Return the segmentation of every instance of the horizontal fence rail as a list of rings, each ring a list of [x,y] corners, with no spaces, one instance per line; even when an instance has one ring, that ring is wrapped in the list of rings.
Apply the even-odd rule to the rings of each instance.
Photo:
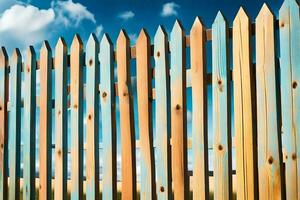
[[[218,12],[210,30],[206,28],[197,16],[190,30],[187,34],[177,19],[169,35],[160,25],[152,41],[146,30],[142,29],[134,46],[130,46],[130,41],[125,30],[121,30],[116,42],[112,42],[108,34],[104,34],[100,41],[93,33],[84,45],[79,35],[75,35],[69,50],[63,38],[59,38],[56,47],[52,50],[47,41],[43,43],[38,57],[33,47],[29,47],[24,58],[16,48],[10,58],[3,46],[0,50],[0,200],[19,199],[22,193],[24,199],[67,199],[69,192],[71,199],[82,199],[85,195],[87,199],[118,199],[120,193],[122,199],[210,199],[226,200],[233,199],[281,199],[296,200],[300,198],[300,93],[298,84],[300,80],[300,30],[299,7],[297,0],[285,0],[279,11],[278,21],[267,5],[263,5],[253,24],[244,9],[240,8],[230,29],[223,13]]]

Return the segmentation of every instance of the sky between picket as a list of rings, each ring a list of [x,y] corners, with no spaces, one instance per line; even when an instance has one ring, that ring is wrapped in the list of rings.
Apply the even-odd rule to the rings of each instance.
[[[95,32],[100,39],[104,32],[108,33],[114,42],[121,28],[125,29],[134,43],[138,35],[141,28],[146,28],[152,39],[159,24],[164,25],[168,33],[172,28],[176,18],[182,21],[187,34],[196,16],[200,16],[206,27],[210,28],[218,10],[221,10],[230,23],[232,21],[240,6],[243,6],[253,21],[262,6],[263,2],[267,2],[271,9],[277,11],[281,5],[283,1],[275,0],[258,0],[254,1],[232,0],[190,0],[178,1],[138,0],[55,0],[0,0],[0,45],[7,47],[10,53],[13,47],[18,47],[23,51],[29,45],[33,45],[38,48],[43,40],[49,40],[51,46],[55,46],[58,36],[64,36],[68,44],[70,44],[75,33],[80,33],[84,42],[87,40],[90,33]]]

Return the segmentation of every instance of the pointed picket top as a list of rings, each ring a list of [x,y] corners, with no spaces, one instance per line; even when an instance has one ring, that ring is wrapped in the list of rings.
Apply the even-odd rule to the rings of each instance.
[[[72,42],[71,47],[72,50],[81,49],[82,49],[83,45],[83,43],[79,35],[80,34],[75,34],[75,35]]]
[[[56,48],[55,46],[56,51],[62,51],[60,50],[67,51],[67,46],[65,41],[63,37],[59,37],[58,42],[57,40]]]
[[[262,22],[262,20],[272,18],[274,18],[274,16],[272,12],[266,3],[264,3],[257,17],[256,16],[256,21],[258,22]]]
[[[15,63],[22,61],[21,60],[21,54],[19,49],[17,48],[16,47],[13,51],[12,56],[12,62]]]
[[[286,10],[290,9],[292,13],[293,11],[295,12],[299,12],[299,6],[297,2],[297,0],[285,0],[282,5],[279,11],[279,16],[280,14],[280,13]]]
[[[6,51],[5,47],[1,47],[0,50],[0,67],[6,67],[8,64],[8,55]]]
[[[89,47],[93,47],[94,48],[98,46],[99,44],[99,42],[95,34],[93,33],[91,33],[87,42],[86,46]],[[87,49],[88,51],[88,48]]]
[[[36,53],[33,46],[29,46],[29,48],[27,50],[27,55],[26,66],[26,70],[24,71],[29,72],[30,72],[30,68],[36,64],[32,62],[37,62],[35,61],[36,57]]]
[[[196,33],[201,33],[205,28],[200,18],[197,16],[195,19],[190,32],[191,32],[191,34],[193,33],[198,34]]]
[[[108,34],[106,33],[105,33],[102,38],[101,41],[100,45],[101,47],[108,46],[112,46],[113,44]]]
[[[48,57],[49,55],[50,53],[51,55],[51,48],[48,42],[49,41],[44,41],[40,50],[40,55],[41,53],[40,57],[42,57],[44,55]]]
[[[144,42],[148,42],[149,44],[150,39],[148,34],[147,32],[143,27],[142,30],[141,30],[137,40],[136,43],[137,46],[144,43]]]
[[[233,26],[238,26],[236,25],[240,24],[244,25],[244,22],[248,27],[248,25],[250,21],[249,17],[243,8],[244,7],[240,7],[240,8],[233,22]]]
[[[120,43],[126,41],[124,42],[129,42],[130,39],[129,39],[128,35],[124,29],[121,29],[117,39],[117,43]]]
[[[183,34],[184,33],[184,29],[180,21],[178,20],[176,20],[172,29],[171,34],[172,35],[178,34],[179,33]]]
[[[33,46],[29,46],[27,50],[27,55],[28,57],[32,57],[36,56],[36,53]]]
[[[218,12],[213,23],[213,25],[216,24],[222,23],[226,23],[226,20],[224,16],[221,11],[218,11]]]
[[[164,27],[162,25],[158,25],[160,26],[158,27],[156,32],[154,38],[159,37],[166,37],[167,35],[167,34]]]

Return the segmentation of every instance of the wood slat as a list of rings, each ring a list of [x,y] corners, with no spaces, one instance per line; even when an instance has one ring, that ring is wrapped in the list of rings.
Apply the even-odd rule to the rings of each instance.
[[[171,59],[171,69],[170,73],[171,77],[170,81],[171,91],[171,133],[172,145],[171,149],[172,153],[172,178],[174,186],[174,199],[187,199],[189,191],[189,181],[187,173],[187,146],[186,103],[186,81],[185,58],[185,34],[183,29],[179,21],[176,21],[171,33],[170,43]]]
[[[197,17],[194,22],[192,28],[190,32],[190,43],[191,75],[192,97],[192,140],[194,141],[193,152],[193,199],[208,199],[209,197],[208,167],[208,152],[207,111],[207,106],[206,73],[205,46],[205,28],[199,18]]]
[[[9,91],[8,78],[8,56],[6,51],[4,47],[1,47],[0,50],[0,200],[5,200],[7,199],[8,189],[7,177],[8,163],[8,121],[7,104]]]
[[[121,151],[122,165],[122,199],[124,200],[131,199],[136,200],[136,166],[135,143],[135,137],[133,109],[133,101],[131,85],[130,76],[130,42],[128,37],[125,31],[121,30],[117,40],[117,65],[118,83],[119,103],[120,119],[121,141],[121,145],[122,147]]]
[[[139,133],[140,141],[140,153],[141,157],[140,160],[141,174],[140,172],[141,178],[140,194],[142,200],[149,200],[155,198],[155,176],[154,157],[153,140],[152,117],[152,110],[151,93],[152,89],[151,85],[150,56],[150,39],[145,29],[142,29],[137,40],[136,57],[137,55],[136,62],[137,84],[137,94],[138,116]]]
[[[67,182],[68,168],[67,164],[68,150],[68,129],[67,122],[68,124],[67,101],[67,65],[67,47],[64,39],[59,37],[55,50],[55,94],[55,177],[54,198],[57,200],[63,200],[67,199]]]
[[[18,49],[14,49],[10,62],[11,70],[9,80],[10,91],[9,98],[10,103],[9,124],[9,133],[8,131],[9,139],[9,195],[9,199],[12,200],[19,199],[20,195],[20,140],[21,136],[20,133],[21,123],[20,125],[21,117],[21,62],[22,60],[21,55]]]
[[[281,57],[280,62],[281,80],[282,126],[282,135],[284,139],[283,143],[285,150],[285,166],[286,188],[286,198],[291,200],[300,198],[300,162],[298,158],[300,154],[300,93],[297,85],[300,83],[300,58],[299,54],[300,44],[300,31],[299,8],[297,1],[293,0],[285,0],[279,12],[279,21],[280,27],[279,31],[280,37],[280,53]]]
[[[165,199],[166,200],[171,198],[172,191],[171,182],[171,167],[170,136],[171,132],[170,115],[170,82],[168,74],[167,75],[168,69],[167,39],[168,41],[167,35],[163,27],[160,25],[156,32],[154,39],[154,54],[156,75],[155,80],[156,98],[155,103],[155,107],[156,149],[156,156],[157,154],[156,163],[157,163],[156,170],[157,174],[156,187],[157,199],[161,200]]]
[[[36,97],[35,99],[36,93],[36,55],[33,47],[31,45],[27,51],[26,65],[26,69],[24,75],[24,93],[27,95],[24,95],[24,127],[23,132],[24,136],[23,143],[24,144],[23,149],[23,199],[35,199],[35,168],[36,168],[35,164],[36,160],[35,156],[36,146]]]
[[[86,195],[87,199],[99,199],[99,143],[99,97],[98,93],[99,75],[99,61],[98,57],[99,51],[99,43],[95,35],[91,34],[87,43],[86,48],[86,63],[88,63],[87,67],[86,76],[86,85],[89,90],[86,90],[86,127],[86,142],[87,146],[86,151]]]
[[[252,93],[253,73],[252,67],[250,63],[251,58],[250,55],[251,50],[250,47],[250,22],[249,18],[241,6],[234,20],[233,25],[233,67],[234,78],[233,82],[234,92],[234,106],[235,110],[234,115],[234,124],[236,140],[236,155],[237,177],[237,198],[243,200],[252,199],[256,199],[257,190],[255,190],[257,181],[256,180],[255,165],[256,167],[255,157],[256,153],[255,149],[254,130],[253,125],[255,121],[253,117],[254,106]]]
[[[230,117],[231,119],[230,110],[229,94],[228,65],[228,56],[227,47],[228,32],[227,23],[220,11],[218,13],[212,26],[212,58],[213,62],[212,73],[212,85],[213,95],[212,99],[213,111],[213,123],[214,145],[214,198],[220,200],[226,200],[231,199],[231,163],[231,144]]]
[[[102,124],[103,146],[103,160],[105,164],[103,167],[103,199],[117,199],[117,177],[116,154],[116,129],[115,106],[114,78],[113,48],[112,42],[106,33],[101,40],[100,49],[100,60],[101,66],[100,71],[101,93],[101,104]]]
[[[71,47],[71,61],[70,72],[71,76],[70,81],[70,86],[71,108],[71,125],[70,123],[71,131],[71,199],[74,200],[81,199],[83,195],[83,71],[82,67],[83,61],[83,44],[81,40],[79,35],[76,34],[73,40]]]
[[[274,36],[274,17],[266,4],[264,4],[256,19],[256,60],[257,64],[256,73],[257,101],[257,113],[258,153],[259,194],[259,199],[281,199],[281,181],[280,154],[278,138],[279,137],[276,101],[275,59]]]
[[[52,147],[52,65],[51,61],[52,55],[51,49],[47,41],[45,41],[41,49],[40,54],[40,61],[41,59],[40,68],[40,92],[41,90],[40,99],[40,147],[39,145],[40,153],[40,165],[39,169],[40,173],[39,174],[40,178],[39,193],[39,199],[51,199],[51,181],[52,173],[51,175],[52,165],[52,150],[51,145]]]

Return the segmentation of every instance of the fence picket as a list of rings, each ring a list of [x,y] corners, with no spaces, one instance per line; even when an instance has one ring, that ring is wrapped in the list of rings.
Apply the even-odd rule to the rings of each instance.
[[[32,46],[27,50],[26,67],[25,66],[24,84],[24,93],[27,95],[24,95],[24,128],[23,132],[24,136],[23,144],[24,142],[23,151],[23,160],[24,164],[23,169],[23,199],[35,199],[35,154],[36,148],[35,150],[36,144],[36,119],[35,121],[36,115],[35,113],[36,109],[36,97],[35,99],[36,93],[36,55],[34,50]]]
[[[171,133],[172,145],[171,149],[172,153],[172,178],[174,186],[174,199],[187,199],[189,192],[189,180],[187,172],[187,142],[186,119],[186,80],[185,57],[185,34],[183,29],[179,21],[176,21],[173,27],[171,34],[170,46],[171,56],[171,70],[170,72],[171,76],[170,80],[171,92]]]
[[[137,40],[136,51],[136,58],[137,84],[138,114],[138,118],[140,142],[140,152],[141,156],[140,160],[141,170],[140,191],[142,200],[148,199],[149,200],[155,198],[155,179],[153,139],[152,120],[152,88],[151,79],[150,52],[150,39],[145,29],[142,29]]]
[[[280,52],[281,85],[282,119],[282,136],[284,137],[285,163],[286,191],[286,199],[300,199],[300,163],[298,158],[300,155],[300,101],[300,93],[297,85],[300,81],[300,59],[299,55],[300,43],[300,31],[299,8],[297,1],[293,0],[285,0],[279,12]]]
[[[157,199],[161,200],[165,199],[166,200],[171,198],[172,189],[171,184],[171,173],[170,166],[171,168],[170,135],[170,97],[170,89],[168,71],[167,44],[167,35],[163,27],[159,26],[155,35],[154,40],[154,52],[156,77],[155,78],[156,98],[155,102],[156,110],[155,114],[156,114],[155,120],[156,128],[156,150],[157,160],[156,158],[157,166],[157,180],[156,187]]]
[[[71,47],[71,58],[70,72],[71,76],[70,83],[71,110],[71,146],[71,199],[73,200],[82,199],[83,193],[83,71],[82,67],[83,59],[83,44],[81,40],[79,35],[75,34]]]
[[[231,119],[230,111],[229,94],[228,67],[227,41],[228,37],[228,32],[227,23],[220,11],[218,13],[212,26],[212,58],[213,62],[212,71],[212,81],[213,95],[212,99],[213,105],[213,122],[214,144],[214,199],[223,200],[231,199],[231,146],[230,117]]]
[[[233,82],[234,90],[234,107],[236,112],[234,112],[235,135],[236,141],[236,155],[237,177],[237,183],[239,186],[237,189],[237,198],[242,200],[245,199],[255,199],[256,192],[255,187],[256,180],[255,173],[255,147],[253,122],[254,123],[256,118],[253,118],[254,105],[252,101],[253,97],[252,93],[253,89],[252,87],[253,79],[253,71],[250,64],[250,22],[249,18],[243,9],[244,8],[240,8],[238,14],[237,14],[233,23],[233,67],[234,78]]]
[[[8,116],[7,112],[8,92],[9,88],[8,81],[8,56],[6,51],[4,47],[1,47],[0,50],[0,200],[6,200],[7,198],[8,182],[7,184],[8,154]]]
[[[52,167],[51,168],[52,160],[52,115],[52,95],[51,97],[52,91],[51,89],[52,85],[52,64],[51,60],[52,58],[52,54],[51,49],[47,41],[45,41],[41,49],[40,54],[40,89],[41,93],[40,98],[40,166],[40,172],[39,174],[40,178],[39,195],[39,199],[51,199],[51,185],[52,177],[51,173]]]
[[[116,199],[117,185],[117,177],[116,154],[116,140],[115,103],[114,80],[114,74],[113,51],[113,46],[111,41],[108,35],[104,33],[100,46],[100,60],[101,66],[100,71],[101,79],[101,106],[102,122],[103,144],[103,161],[105,161],[105,165],[103,167],[103,199]]]
[[[208,165],[208,156],[207,123],[207,99],[206,80],[205,45],[205,28],[199,18],[197,17],[194,22],[194,23],[190,32],[191,72],[192,94],[193,111],[192,112],[192,136],[194,144],[193,147],[193,199],[209,199]]]
[[[256,19],[256,69],[257,101],[257,122],[258,144],[258,164],[259,186],[259,199],[281,199],[281,185],[280,152],[278,139],[279,135],[278,128],[276,97],[275,72],[275,59],[274,36],[274,17],[266,4],[264,4]]]
[[[124,200],[131,199],[136,200],[136,170],[135,141],[135,137],[133,109],[133,101],[131,85],[130,74],[130,52],[129,39],[125,31],[121,30],[117,40],[117,63],[118,85],[119,100],[120,120],[121,139],[122,153],[121,157],[122,159],[122,199]]]
[[[67,165],[68,149],[68,130],[67,124],[68,120],[67,105],[67,59],[67,47],[65,42],[63,38],[59,38],[56,46],[55,53],[55,179],[54,196],[56,200],[63,200],[67,199],[67,177],[68,169]]]
[[[19,199],[20,195],[20,137],[21,137],[20,133],[21,123],[20,125],[21,119],[21,65],[22,60],[21,55],[18,49],[14,49],[11,59],[10,64],[10,73],[9,82],[10,90],[9,99],[10,103],[9,110],[10,110],[9,117],[9,133],[8,131],[9,139],[9,152],[8,150],[9,156],[9,199],[12,200]]]
[[[98,91],[99,79],[99,62],[98,58],[99,50],[99,43],[95,35],[91,34],[87,43],[86,48],[86,61],[87,65],[86,78],[86,83],[88,90],[86,90],[86,117],[87,115],[86,124],[86,173],[86,195],[87,199],[99,199],[99,95]],[[102,117],[102,123],[104,124],[104,120]]]

